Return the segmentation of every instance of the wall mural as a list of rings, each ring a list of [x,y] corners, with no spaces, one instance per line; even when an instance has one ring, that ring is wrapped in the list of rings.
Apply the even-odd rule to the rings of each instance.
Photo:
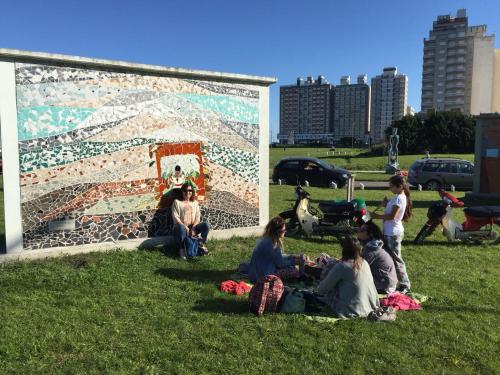
[[[175,167],[180,165],[182,176],[197,185],[203,219],[215,230],[259,225],[259,92],[257,86],[123,73],[111,71],[31,64],[16,64],[16,83],[22,212],[24,249],[32,249],[132,239],[170,233],[169,210],[158,208],[163,195],[172,188]]]

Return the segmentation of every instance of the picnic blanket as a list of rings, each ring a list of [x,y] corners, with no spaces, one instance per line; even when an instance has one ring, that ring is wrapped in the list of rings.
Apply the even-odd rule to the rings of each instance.
[[[394,292],[389,294],[384,298],[380,300],[380,306],[388,306],[392,307],[396,310],[404,311],[405,310],[421,310],[422,306],[414,300],[408,295],[398,292]]]

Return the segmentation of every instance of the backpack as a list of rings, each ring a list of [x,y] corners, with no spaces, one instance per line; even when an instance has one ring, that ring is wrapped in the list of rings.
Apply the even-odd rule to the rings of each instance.
[[[251,312],[261,317],[266,312],[276,312],[278,309],[278,303],[282,296],[284,288],[283,283],[279,277],[275,275],[266,275],[264,279],[254,284],[249,294],[249,308]]]
[[[301,313],[305,312],[306,306],[306,301],[302,292],[295,290],[290,291],[292,292],[287,293],[285,297],[280,311],[284,313]]]

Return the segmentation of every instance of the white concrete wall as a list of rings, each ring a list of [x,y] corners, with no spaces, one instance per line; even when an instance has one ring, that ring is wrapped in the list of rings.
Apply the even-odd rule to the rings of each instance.
[[[492,89],[492,95],[491,112],[496,112],[500,113],[500,49],[494,49],[494,67]]]
[[[470,113],[473,115],[478,115],[481,113],[491,113],[491,108],[493,73],[494,49],[494,39],[489,37],[483,37],[479,38],[474,38],[474,47],[472,79],[471,88],[471,106]]]
[[[22,241],[23,237],[21,213],[21,206],[19,170],[19,161],[18,140],[15,71],[14,63],[0,61],[0,119],[3,169],[4,209],[6,247],[8,253],[18,253],[23,250],[23,245]]]

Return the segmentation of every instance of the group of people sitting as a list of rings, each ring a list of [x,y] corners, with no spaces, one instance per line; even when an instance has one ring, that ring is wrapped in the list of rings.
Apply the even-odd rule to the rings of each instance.
[[[410,283],[401,254],[401,243],[404,231],[402,222],[410,217],[412,205],[408,188],[401,176],[395,176],[389,180],[389,186],[394,195],[390,200],[385,198],[380,204],[385,207],[384,214],[372,213],[372,217],[383,219],[384,223],[383,232],[374,221],[368,221],[358,228],[356,236],[344,238],[341,243],[342,253],[340,259],[332,258],[324,265],[319,284],[315,290],[334,315],[342,318],[366,316],[378,307],[378,293],[388,294],[397,290],[406,294],[410,288]],[[254,249],[246,271],[251,282],[255,283],[261,281],[268,275],[275,275],[284,280],[308,276],[309,260],[305,255],[287,255],[283,254],[286,229],[285,221],[279,216],[270,220],[265,229],[265,233]]]
[[[371,213],[372,219],[383,219],[383,231],[371,220],[365,223],[358,228],[355,236],[345,238],[341,243],[342,252],[340,259],[332,258],[324,265],[316,292],[323,297],[323,301],[337,317],[366,316],[378,306],[378,293],[388,294],[397,290],[406,294],[410,288],[410,283],[401,254],[401,244],[404,233],[403,221],[407,220],[411,215],[412,204],[408,187],[401,176],[393,176],[389,181],[389,188],[394,195],[390,200],[385,197],[381,204],[385,209],[383,214]],[[257,243],[245,272],[252,283],[259,282],[269,275],[276,275],[282,280],[307,277],[311,262],[305,255],[286,255],[284,243],[286,231],[285,221],[279,216],[270,220],[265,229],[264,235]],[[209,224],[201,221],[201,213],[195,194],[195,188],[188,182],[184,182],[180,188],[179,197],[173,201],[171,209],[174,227],[173,232],[180,248],[180,256],[185,258],[208,254],[206,243],[209,230]],[[190,246],[193,242],[197,243],[194,250]]]

